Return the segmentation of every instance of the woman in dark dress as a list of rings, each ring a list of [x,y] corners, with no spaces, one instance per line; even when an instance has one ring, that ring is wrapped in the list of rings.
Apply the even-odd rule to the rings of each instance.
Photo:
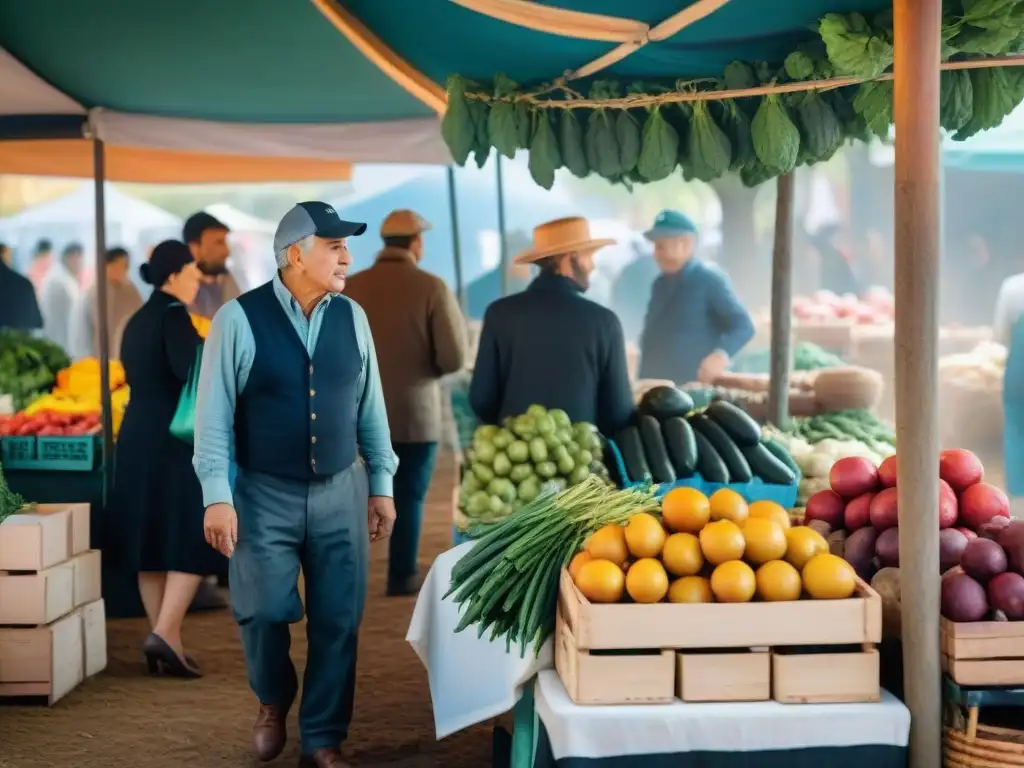
[[[202,675],[197,666],[183,651],[182,622],[203,577],[223,570],[221,556],[205,543],[203,529],[204,509],[200,485],[192,467],[192,446],[170,435],[169,428],[201,342],[186,308],[196,297],[201,275],[187,246],[178,241],[160,242],[141,271],[144,280],[155,287],[149,299],[129,320],[123,331],[121,357],[131,395],[118,437],[114,485],[108,516],[115,560],[124,571],[138,573],[139,590],[152,631],[143,646],[150,672],[190,678]]]

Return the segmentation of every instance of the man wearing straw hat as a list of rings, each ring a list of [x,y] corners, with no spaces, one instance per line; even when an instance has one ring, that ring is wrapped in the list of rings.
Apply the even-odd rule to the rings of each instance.
[[[565,410],[573,421],[591,422],[608,435],[629,423],[634,407],[628,375],[624,337],[620,322],[612,311],[583,297],[594,269],[593,253],[615,241],[593,238],[585,218],[573,217],[548,222],[534,228],[532,248],[516,257],[516,263],[537,265],[540,272],[525,291],[493,302],[485,313],[470,392],[470,402],[477,416],[485,423],[498,423],[505,417],[525,412],[532,403]]]
[[[662,273],[654,283],[641,337],[640,379],[668,379],[679,384],[697,381],[710,384],[727,369],[731,358],[754,337],[755,329],[750,316],[735,294],[727,276],[717,267],[695,258],[697,227],[689,217],[677,211],[665,210],[658,215],[653,227],[643,234],[655,247],[654,257]]]

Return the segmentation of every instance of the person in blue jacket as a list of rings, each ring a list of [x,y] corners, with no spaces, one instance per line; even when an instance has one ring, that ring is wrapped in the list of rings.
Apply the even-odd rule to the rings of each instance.
[[[278,271],[273,280],[226,303],[215,315],[202,358],[196,416],[194,466],[202,488],[206,541],[230,559],[230,595],[235,618],[239,624],[249,683],[261,706],[252,732],[257,757],[268,763],[285,748],[287,714],[300,688],[290,656],[290,626],[305,615],[308,651],[299,716],[303,767],[343,768],[339,745],[347,736],[353,708],[358,633],[365,601],[370,542],[389,538],[394,524],[393,479],[398,463],[393,451],[375,348],[366,314],[354,301],[342,295],[351,261],[346,239],[363,234],[366,224],[343,221],[329,204],[312,201],[297,204],[283,218],[273,239]],[[235,456],[239,472],[233,489],[229,481],[230,457]],[[299,569],[305,580],[305,607],[299,597]]]
[[[726,274],[716,266],[694,258],[698,229],[689,217],[677,211],[665,210],[658,215],[653,226],[644,236],[654,244],[654,256],[661,273],[653,285],[640,343],[640,378],[670,380],[680,384],[699,381],[708,385],[727,369],[731,359],[753,338],[755,330],[750,316],[737,297]]]

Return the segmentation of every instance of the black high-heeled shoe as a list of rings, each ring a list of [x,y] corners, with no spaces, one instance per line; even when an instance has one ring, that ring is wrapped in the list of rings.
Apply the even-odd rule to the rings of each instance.
[[[194,679],[201,678],[203,674],[196,663],[189,656],[182,659],[168,643],[158,635],[151,633],[144,643],[142,649],[146,659],[148,672],[152,675],[162,675],[186,679]]]

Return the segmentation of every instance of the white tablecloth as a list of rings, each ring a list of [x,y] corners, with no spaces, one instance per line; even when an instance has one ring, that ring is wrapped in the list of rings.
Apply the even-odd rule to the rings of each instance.
[[[695,752],[749,752],[863,745],[890,745],[905,748],[909,739],[910,711],[896,698],[884,690],[881,703],[784,705],[773,701],[742,703],[675,703],[663,705],[578,706],[569,699],[555,671],[541,671],[535,689],[536,714],[546,729],[555,760]]]
[[[413,647],[428,672],[437,739],[510,711],[520,696],[524,685],[539,671],[553,666],[553,646],[550,640],[535,659],[529,651],[522,659],[516,646],[507,654],[504,637],[492,643],[486,637],[478,640],[476,626],[457,634],[453,632],[459,621],[459,607],[450,599],[440,600],[450,586],[451,571],[457,561],[474,545],[470,542],[443,553],[434,562],[420,591],[406,639]]]

